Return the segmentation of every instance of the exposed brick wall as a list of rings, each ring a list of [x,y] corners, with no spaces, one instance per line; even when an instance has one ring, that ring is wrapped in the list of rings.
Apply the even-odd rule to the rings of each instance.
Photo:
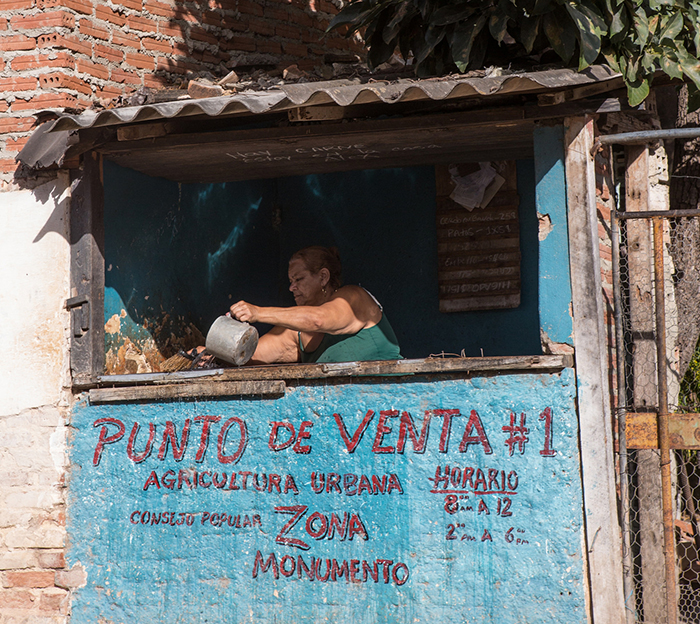
[[[79,566],[67,570],[63,551],[54,549],[27,548],[9,551],[0,557],[0,576],[2,580],[0,588],[0,614],[7,617],[7,622],[20,621],[36,624],[57,624],[65,622],[69,611],[70,591],[85,584],[86,578],[84,570]],[[10,566],[15,569],[1,571]]]
[[[327,0],[124,0],[107,3],[96,0],[0,0],[0,180],[9,180],[15,170],[14,158],[32,129],[34,111],[52,108],[86,109],[96,100],[110,100],[140,87],[161,88],[183,81],[189,72],[208,72],[214,76],[223,76],[234,67],[260,65],[283,68],[293,63],[306,70],[322,65],[326,54],[362,53],[362,45],[337,33],[325,35],[325,30],[337,7]]]
[[[606,145],[597,154],[595,160],[596,186],[596,201],[598,224],[602,292],[604,308],[604,326],[606,337],[606,359],[611,405],[614,409],[616,404],[617,388],[615,325],[613,288],[612,257],[611,213],[615,208],[614,183],[610,149]]]

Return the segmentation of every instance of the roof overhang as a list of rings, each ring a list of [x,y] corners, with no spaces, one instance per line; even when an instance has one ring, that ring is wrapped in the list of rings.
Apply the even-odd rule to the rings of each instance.
[[[476,78],[456,77],[371,82],[335,81],[293,84],[266,91],[246,91],[228,96],[181,100],[96,111],[90,109],[78,115],[62,114],[54,121],[40,126],[17,158],[29,167],[65,166],[67,159],[93,148],[117,163],[151,175],[184,182],[206,182],[238,180],[364,168],[376,168],[444,162],[492,160],[527,156],[532,153],[532,131],[535,120],[563,116],[575,111],[596,112],[612,91],[622,88],[621,76],[605,66],[593,66],[582,72],[560,69]],[[275,118],[285,122],[252,129],[249,124]],[[330,119],[334,120],[290,125],[287,118],[301,121],[308,119]],[[356,115],[357,111],[371,109],[372,115]],[[299,110],[328,113],[304,115]],[[582,105],[583,98],[598,98]]]

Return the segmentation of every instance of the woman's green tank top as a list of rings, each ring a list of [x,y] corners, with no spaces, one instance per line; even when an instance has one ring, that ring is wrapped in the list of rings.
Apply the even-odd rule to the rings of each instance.
[[[357,334],[342,335],[325,334],[319,346],[313,351],[309,352],[304,350],[299,333],[299,343],[302,363],[320,363],[401,359],[400,350],[396,336],[384,313],[378,325],[360,330]]]

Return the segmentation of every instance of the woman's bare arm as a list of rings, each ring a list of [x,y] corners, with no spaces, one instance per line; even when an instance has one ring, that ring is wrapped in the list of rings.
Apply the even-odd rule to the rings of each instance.
[[[248,365],[276,363],[292,363],[300,361],[300,357],[297,332],[283,327],[276,326],[264,335],[260,337],[257,347]]]
[[[331,300],[319,306],[299,306],[287,308],[255,306],[242,300],[230,307],[231,315],[241,321],[270,323],[290,330],[314,333],[341,334],[353,334],[364,328],[371,321],[372,313],[377,310],[376,304],[372,304],[373,311],[362,300],[363,296],[368,297],[364,291],[358,293],[358,287],[348,286],[339,290]],[[380,319],[381,313],[377,312]]]

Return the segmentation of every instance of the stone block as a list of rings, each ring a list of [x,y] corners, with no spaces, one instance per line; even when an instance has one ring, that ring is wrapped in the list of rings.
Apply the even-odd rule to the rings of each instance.
[[[33,607],[35,599],[31,592],[26,590],[6,589],[0,589],[0,609],[29,609]]]
[[[58,569],[64,568],[66,564],[64,553],[63,551],[38,551],[37,554],[38,565],[43,568]]]
[[[0,624],[65,624],[67,620],[66,616],[62,615],[40,615],[36,612],[29,612],[31,613],[25,616],[19,615],[9,615],[4,618],[6,619],[0,619]]]
[[[81,564],[76,564],[69,570],[60,570],[56,571],[55,582],[55,586],[67,589],[72,589],[82,587],[86,585],[87,578],[87,574]]]
[[[39,600],[39,609],[42,611],[63,614],[67,613],[68,607],[68,592],[65,590],[53,587],[42,591]]]
[[[8,468],[0,471],[0,481],[3,485],[3,489],[11,487],[18,487],[27,485],[29,481],[29,474],[25,471],[13,470]]]
[[[23,491],[18,488],[14,488],[10,493],[5,496],[5,506],[11,509],[24,509],[29,508],[50,510],[57,504],[62,501],[58,491],[54,488],[31,489],[26,489]]]
[[[6,587],[46,588],[45,587],[53,587],[56,573],[53,571],[30,570],[28,571],[11,571],[5,572],[3,584]]]
[[[65,529],[54,524],[48,523],[43,523],[40,527],[33,529],[22,528],[12,529],[5,534],[5,543],[10,548],[41,548],[56,549],[64,547]]]
[[[11,508],[4,506],[0,506],[0,529],[14,529],[28,526],[32,520],[33,514],[32,510]]]
[[[29,550],[18,550],[14,551],[4,552],[0,553],[0,570],[24,569],[36,566],[37,559],[35,551]]]

